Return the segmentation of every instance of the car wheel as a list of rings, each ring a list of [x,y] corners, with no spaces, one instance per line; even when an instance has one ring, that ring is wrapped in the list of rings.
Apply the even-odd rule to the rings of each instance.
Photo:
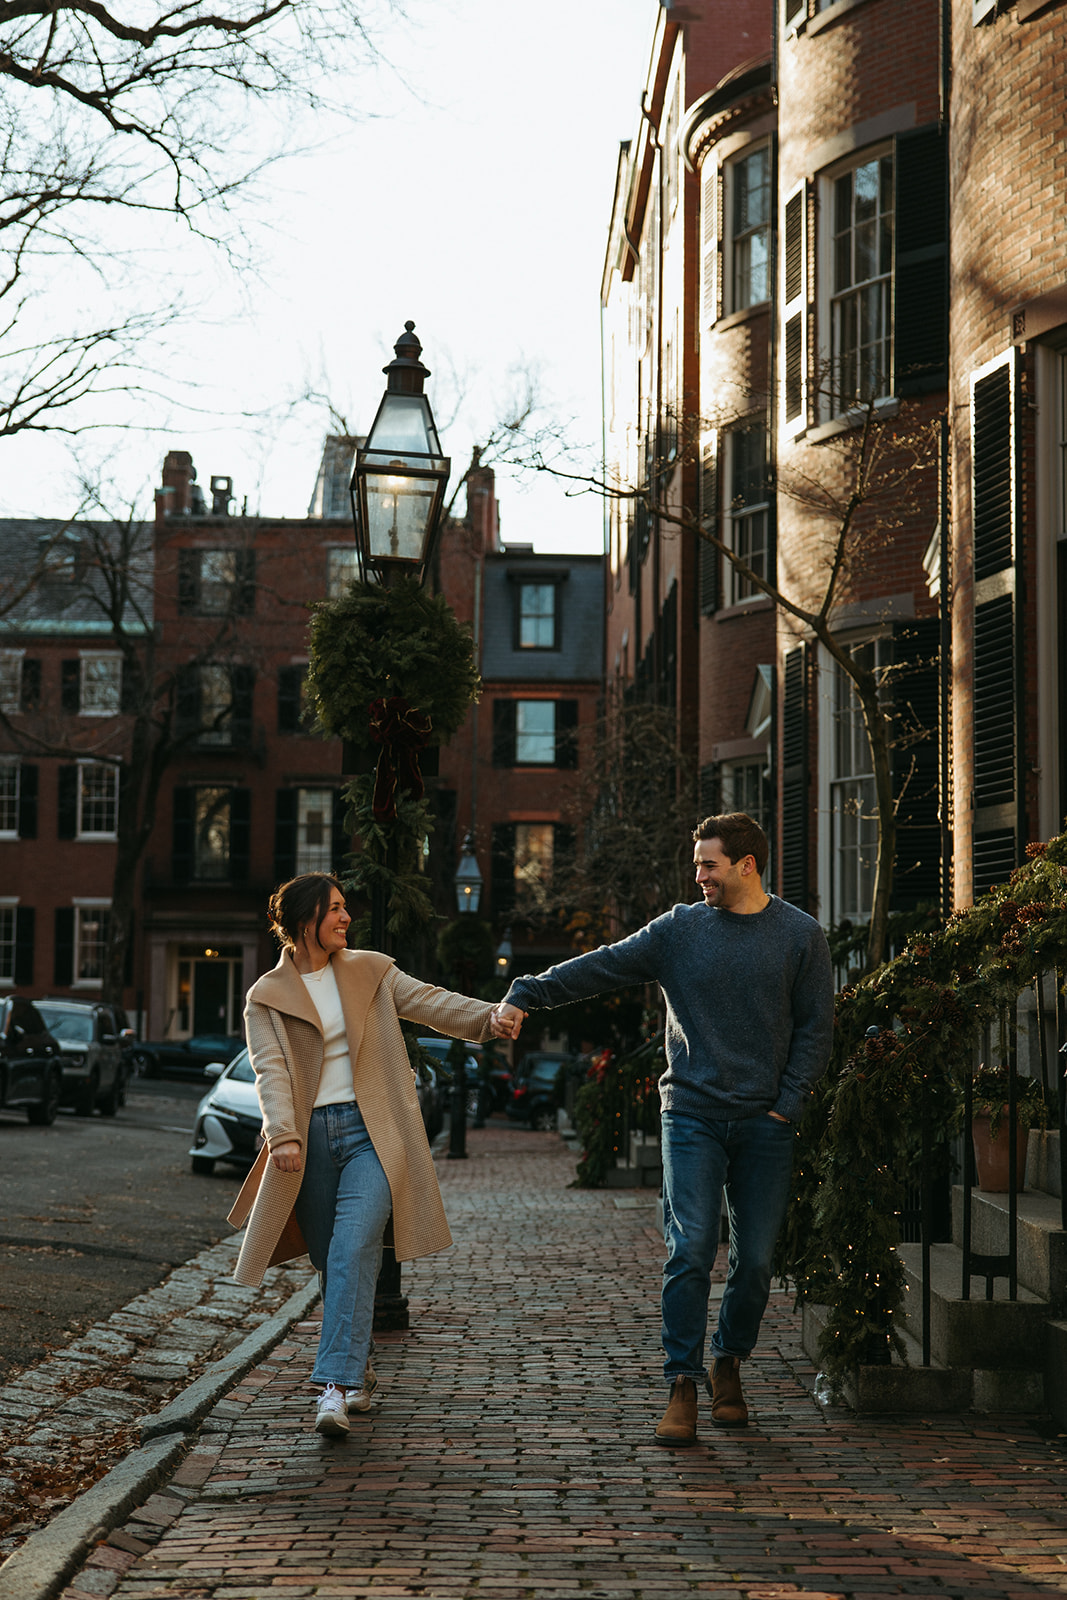
[[[548,1106],[542,1106],[535,1109],[531,1114],[529,1124],[533,1131],[550,1131],[554,1128],[556,1121],[554,1112]]]
[[[124,1068],[118,1068],[111,1089],[99,1098],[98,1104],[102,1115],[108,1117],[115,1116],[120,1106],[125,1104],[126,1098],[126,1074]]]
[[[39,1104],[27,1108],[28,1121],[37,1126],[50,1126],[55,1122],[59,1109],[61,1086],[60,1072],[53,1068],[46,1085],[45,1096]]]
[[[208,1176],[213,1174],[216,1163],[214,1158],[204,1156],[194,1155],[191,1159],[191,1169],[194,1174]]]
[[[160,1072],[157,1060],[151,1053],[143,1051],[135,1051],[130,1056],[130,1062],[133,1072],[137,1075],[142,1075],[148,1078],[159,1078]]]
[[[99,1075],[93,1071],[88,1080],[80,1085],[74,1099],[74,1106],[75,1114],[82,1117],[91,1117],[95,1108],[99,1092]]]

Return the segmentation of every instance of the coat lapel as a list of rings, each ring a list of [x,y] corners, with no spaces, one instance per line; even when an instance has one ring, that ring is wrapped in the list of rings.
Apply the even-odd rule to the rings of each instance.
[[[299,1018],[314,1026],[321,1035],[322,1027],[318,1012],[288,950],[283,950],[277,966],[257,980],[248,993],[247,998],[282,1014]]]

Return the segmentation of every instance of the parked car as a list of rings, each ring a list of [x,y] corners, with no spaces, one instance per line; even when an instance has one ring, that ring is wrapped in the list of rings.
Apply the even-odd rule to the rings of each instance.
[[[449,1055],[453,1043],[450,1039],[429,1036],[418,1038],[417,1043],[446,1070],[442,1073],[435,1073],[437,1109],[433,1134],[427,1125],[428,1137],[433,1138],[441,1130],[445,1108],[450,1108],[452,1090],[450,1060]],[[476,1054],[469,1047],[465,1059],[468,1091],[467,1102],[468,1115],[476,1116],[477,1104],[479,1063]],[[427,1116],[424,1110],[424,1123]]]
[[[197,1174],[210,1175],[219,1160],[243,1168],[251,1166],[262,1145],[262,1114],[255,1087],[255,1076],[247,1049],[243,1049],[226,1065],[220,1062],[210,1063],[205,1071],[216,1080],[198,1104],[190,1152],[192,1171]]]
[[[563,1081],[573,1062],[573,1057],[562,1053],[532,1052],[523,1058],[518,1067],[507,1108],[508,1118],[528,1124],[533,1129],[547,1130],[557,1127],[557,1112],[563,1101]]]
[[[98,1002],[47,998],[35,1003],[46,1027],[59,1042],[62,1071],[61,1104],[72,1105],[78,1115],[90,1117],[98,1106],[103,1116],[114,1116],[126,1099],[126,1089],[130,1068],[124,1057],[124,1047],[133,1037],[124,1010]]]
[[[59,1043],[47,1029],[40,1013],[33,1003],[21,997],[12,995],[0,999],[0,1110],[24,1109],[31,1124],[47,1126],[54,1122],[59,1109],[62,1074]]]
[[[238,1036],[211,1034],[199,1034],[184,1040],[150,1041],[137,1041],[130,1046],[126,1059],[132,1070],[149,1078],[157,1078],[170,1073],[203,1076],[205,1067],[212,1063],[229,1062],[244,1046],[244,1039]]]

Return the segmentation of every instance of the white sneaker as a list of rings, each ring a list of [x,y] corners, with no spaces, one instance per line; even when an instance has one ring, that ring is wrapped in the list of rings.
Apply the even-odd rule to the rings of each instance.
[[[362,1388],[347,1390],[346,1395],[347,1406],[349,1410],[357,1410],[364,1413],[370,1408],[372,1396],[378,1385],[378,1380],[370,1358],[366,1364]]]
[[[349,1426],[345,1393],[332,1383],[328,1383],[318,1401],[315,1429],[319,1434],[330,1436],[339,1436],[349,1433]]]

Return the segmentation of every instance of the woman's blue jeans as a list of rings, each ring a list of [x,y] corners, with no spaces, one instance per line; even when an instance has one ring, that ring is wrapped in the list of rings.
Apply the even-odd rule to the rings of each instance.
[[[792,1125],[762,1113],[744,1120],[717,1121],[666,1110],[662,1115],[665,1241],[669,1252],[664,1265],[662,1294],[664,1373],[669,1384],[680,1376],[703,1380],[710,1280],[720,1237],[722,1198],[725,1191],[730,1229],[728,1273],[717,1324],[711,1343],[712,1356],[748,1357],[756,1342],[771,1283],[773,1252],[790,1197],[795,1130]]]
[[[326,1105],[313,1110],[309,1129],[304,1174],[294,1211],[313,1265],[322,1276],[323,1325],[311,1382],[361,1389],[372,1336],[375,1291],[381,1259],[383,1235],[392,1206],[389,1185],[356,1103]]]

